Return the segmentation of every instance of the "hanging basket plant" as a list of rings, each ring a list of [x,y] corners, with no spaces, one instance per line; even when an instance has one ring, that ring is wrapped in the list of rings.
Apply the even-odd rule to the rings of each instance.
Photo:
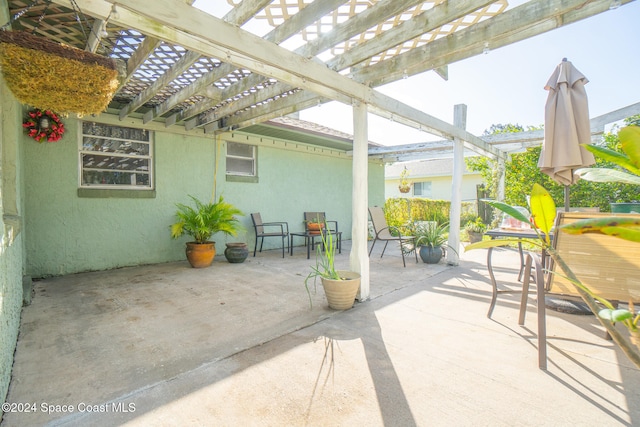
[[[412,183],[408,180],[409,175],[409,171],[405,166],[403,170],[400,175],[401,181],[399,187],[399,191],[402,193],[408,193],[410,192]]]
[[[22,31],[0,31],[0,64],[6,82],[15,97],[22,103],[44,110],[52,110],[62,114],[75,113],[79,115],[98,114],[105,110],[118,87],[116,64],[112,59],[65,45]]]
[[[56,113],[49,110],[34,109],[28,112],[25,120],[23,126],[26,130],[28,135],[36,141],[40,143],[45,142],[55,142],[61,139],[64,134],[65,130],[64,124]]]

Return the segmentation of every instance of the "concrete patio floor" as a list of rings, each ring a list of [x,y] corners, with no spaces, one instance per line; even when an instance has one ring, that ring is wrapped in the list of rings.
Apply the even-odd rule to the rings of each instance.
[[[110,426],[234,425],[275,426],[289,425],[448,426],[640,425],[640,373],[610,341],[603,340],[603,329],[594,317],[548,312],[549,370],[541,371],[537,366],[536,314],[531,303],[525,328],[517,325],[518,295],[500,295],[492,320],[486,317],[490,296],[484,250],[462,253],[460,266],[417,264],[410,259],[404,269],[397,248],[390,248],[381,260],[378,246],[371,259],[371,298],[342,313],[327,309],[321,285],[313,296],[312,309],[303,285],[310,263],[302,249],[282,260],[280,251],[267,251],[241,264],[229,264],[221,257],[208,269],[191,269],[186,261],[51,278],[36,282],[33,303],[24,309],[7,403],[32,403],[30,413],[5,413],[1,426],[73,425]],[[494,260],[500,283],[516,281],[517,253],[501,250]],[[350,241],[346,243],[337,265],[347,267]]]

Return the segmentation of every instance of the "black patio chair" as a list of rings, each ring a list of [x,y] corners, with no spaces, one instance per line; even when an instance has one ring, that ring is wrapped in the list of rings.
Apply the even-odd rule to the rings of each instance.
[[[260,244],[260,252],[262,251],[263,243],[265,237],[280,237],[282,240],[282,256],[285,257],[285,241],[287,245],[287,252],[289,249],[289,231],[287,222],[263,222],[260,213],[252,213],[251,218],[253,223],[255,234],[254,254],[252,255],[255,257],[259,238],[261,239]]]

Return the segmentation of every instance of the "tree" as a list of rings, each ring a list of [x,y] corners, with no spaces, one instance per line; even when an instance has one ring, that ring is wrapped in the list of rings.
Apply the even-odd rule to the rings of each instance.
[[[564,206],[564,187],[554,181],[548,176],[540,171],[537,165],[541,150],[539,146],[527,148],[525,152],[512,154],[510,160],[505,163],[505,202],[512,205],[527,206],[526,195],[530,193],[533,184],[537,183],[547,189],[558,206]],[[637,200],[639,197],[637,188],[632,185],[615,182],[604,183],[581,180],[571,186],[570,197],[570,206],[586,206],[599,207],[601,211],[609,211],[611,202],[628,202]],[[470,157],[465,160],[468,169],[480,173],[487,187],[490,198],[497,199],[497,162],[484,157]],[[484,135],[521,132],[525,130],[522,126],[509,124],[498,124],[485,131]],[[596,145],[615,150],[619,148],[618,128],[614,127],[611,132],[605,133],[601,142]],[[597,157],[595,167],[602,168],[617,168],[615,164]],[[640,114],[624,120],[626,124],[640,123]],[[528,126],[526,131],[542,129],[542,126]]]

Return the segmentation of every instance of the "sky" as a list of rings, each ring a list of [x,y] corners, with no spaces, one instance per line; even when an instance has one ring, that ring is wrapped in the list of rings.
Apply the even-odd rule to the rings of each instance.
[[[511,45],[449,65],[449,76],[447,82],[431,70],[375,89],[424,112],[452,124],[454,104],[467,104],[467,130],[479,136],[493,124],[514,124],[538,126],[544,124],[544,106],[547,96],[544,86],[558,64],[566,58],[590,80],[586,87],[591,118],[640,102],[640,55],[637,50],[640,39],[640,1],[635,1],[618,8]],[[440,138],[379,117],[369,113],[369,140],[385,145],[396,145],[436,140]],[[333,102],[299,112],[300,118],[353,134],[352,111],[350,105]],[[193,5],[206,9],[205,1],[199,0]],[[511,8],[525,1],[509,1]],[[223,11],[209,11],[216,16],[223,16]]]

